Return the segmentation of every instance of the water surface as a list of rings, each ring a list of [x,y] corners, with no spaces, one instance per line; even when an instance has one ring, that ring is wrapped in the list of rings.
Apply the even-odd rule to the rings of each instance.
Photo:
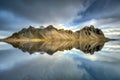
[[[60,43],[49,43],[50,46],[47,45],[49,44],[44,43],[44,46],[42,45],[44,48],[36,49],[39,50],[43,50],[42,52],[40,51],[35,52],[35,51],[31,54],[27,51],[21,50],[23,49],[23,45],[22,47],[20,46],[15,48],[11,45],[7,43],[1,42],[0,45],[0,80],[120,80],[120,56],[120,44],[119,40],[117,41],[110,41],[105,43],[101,45],[102,47],[98,50],[96,50],[95,46],[93,46],[94,50],[94,54],[90,54],[90,52],[86,52],[85,49],[88,48],[83,46],[86,44],[82,44],[82,46],[77,49],[73,43],[71,43],[73,47],[71,48],[68,47],[66,50],[65,46],[66,47],[65,45],[63,50],[62,47],[59,50],[59,44],[57,49],[56,51],[56,47],[53,46],[58,44]],[[53,54],[48,54],[47,52],[51,51],[49,50],[53,50]],[[31,49],[30,47],[33,47],[29,44],[26,45],[29,46],[29,47],[27,50]],[[99,44],[101,44],[100,41]],[[68,45],[68,43],[65,44]],[[41,44],[40,46],[38,47],[41,47]]]

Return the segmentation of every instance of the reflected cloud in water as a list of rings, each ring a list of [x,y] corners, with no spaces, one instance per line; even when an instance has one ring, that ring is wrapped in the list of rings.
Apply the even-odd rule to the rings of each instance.
[[[5,80],[74,80],[99,80],[118,80],[120,79],[119,74],[120,76],[120,69],[119,71],[120,64],[119,54],[114,52],[110,52],[109,50],[114,50],[115,47],[110,47],[113,46],[118,46],[119,41],[111,41],[106,43],[104,42],[58,42],[30,43],[10,43],[16,48],[14,48],[8,44],[2,43],[0,45],[5,47],[6,45],[6,50],[0,50],[0,75],[0,79]],[[25,53],[41,53],[41,50],[44,54],[33,54],[31,55]],[[94,53],[94,55],[88,54],[83,54],[86,53],[92,53],[90,52]],[[118,47],[115,49],[117,50],[120,48]],[[9,46],[9,49],[7,49],[7,46]]]

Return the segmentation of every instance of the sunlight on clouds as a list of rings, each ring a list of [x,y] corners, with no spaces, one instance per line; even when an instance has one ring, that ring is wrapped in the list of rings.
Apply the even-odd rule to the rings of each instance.
[[[93,25],[96,26],[97,22],[97,20],[93,19],[90,20],[82,23],[80,23],[80,26],[84,27],[85,26]]]
[[[118,29],[119,30],[118,28],[120,27],[120,21],[116,19],[117,20],[109,23],[107,23],[101,26],[101,29],[105,30],[109,30],[109,29],[113,30],[116,29],[114,30]]]
[[[75,31],[79,29],[75,26],[71,26],[67,27],[66,25],[62,24],[53,24],[55,28],[56,27],[58,29],[62,29]]]
[[[106,29],[101,30],[103,31],[105,35],[120,35],[120,28],[118,27],[113,28],[115,27],[112,28],[110,27]]]
[[[120,32],[110,32],[108,33],[103,33],[106,35],[120,35]]]
[[[120,33],[120,28],[113,28],[109,29],[108,30],[106,29],[101,30],[103,31],[106,37],[112,38],[119,39]]]
[[[95,19],[94,18],[87,21],[80,23],[79,26],[85,27],[84,26],[94,25],[96,27],[102,28],[102,27],[104,28],[106,26],[108,26],[111,23],[115,21],[118,21],[119,19],[118,18]],[[103,27],[104,26],[104,27]]]
[[[120,28],[118,27],[113,28],[103,29],[104,32],[108,32],[116,30],[114,31],[120,31]]]

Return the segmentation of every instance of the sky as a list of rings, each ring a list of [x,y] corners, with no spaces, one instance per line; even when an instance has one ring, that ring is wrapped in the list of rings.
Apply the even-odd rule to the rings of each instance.
[[[35,27],[53,25],[57,28],[61,28],[74,30],[78,30],[84,27],[85,26],[93,25],[97,28],[100,28],[105,34],[105,36],[112,38],[120,38],[120,0],[0,0],[0,38],[4,38],[9,36],[13,33],[19,31],[23,28],[28,27],[31,25]],[[55,76],[59,76],[61,77],[59,74],[67,76],[67,77],[72,79],[72,75],[79,78],[83,78],[87,76],[88,77],[90,77],[88,72],[93,71],[90,73],[98,73],[98,79],[102,78],[101,76],[106,77],[109,79],[113,79],[110,77],[119,77],[120,71],[119,66],[120,68],[119,60],[120,62],[119,55],[119,42],[116,43],[111,41],[107,47],[106,45],[102,52],[98,52],[101,54],[90,55],[86,56],[86,54],[82,54],[74,49],[72,53],[68,55],[68,51],[64,52],[68,57],[64,56],[62,53],[58,52],[58,56],[57,54],[53,55],[53,57],[45,54],[43,55],[30,55],[22,53],[19,49],[14,49],[9,45],[5,43],[0,43],[0,72],[8,69],[13,68],[13,70],[9,71],[8,74],[4,73],[3,76],[8,79],[9,77],[14,78],[14,77],[14,73],[19,78],[23,75],[18,75],[21,74],[25,75],[29,74],[32,75],[33,73],[37,73],[34,77],[38,76],[40,74],[42,77],[44,74],[49,78],[53,78],[55,74]],[[24,65],[21,69],[18,65]],[[48,68],[44,67],[51,65],[53,66]],[[16,69],[21,72],[20,73],[16,73]],[[36,64],[32,65],[31,66],[31,62]],[[105,75],[102,73],[106,71]],[[13,71],[13,74],[11,74],[11,71]],[[28,72],[30,71],[34,72],[32,73]],[[80,64],[77,66],[78,62]],[[20,64],[23,63],[24,61],[24,64]],[[29,67],[32,66],[33,68]],[[47,73],[43,72],[46,71]],[[57,74],[55,73],[60,72]],[[69,58],[72,57],[74,58]],[[76,60],[79,59],[78,61]],[[65,67],[64,69],[62,68]],[[59,67],[59,72],[58,70]],[[100,78],[99,77],[101,74]]]
[[[13,1],[5,0],[0,0],[0,33],[6,32],[7,31],[11,32],[18,31],[25,27],[27,27],[30,25],[37,27],[42,26],[53,25],[58,28],[65,28],[75,30],[77,30],[85,26],[93,25],[96,27],[103,29],[108,29],[108,27],[112,28],[113,31],[115,26],[115,30],[119,30],[119,31],[113,34],[119,34],[120,28],[120,0],[11,0]],[[110,32],[109,30],[105,31],[106,32]],[[108,35],[110,34],[108,33],[107,33]]]

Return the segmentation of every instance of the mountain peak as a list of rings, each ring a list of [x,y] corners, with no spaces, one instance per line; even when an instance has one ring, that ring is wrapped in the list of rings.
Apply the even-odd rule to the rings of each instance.
[[[50,25],[45,28],[47,29],[57,29],[52,25]]]

